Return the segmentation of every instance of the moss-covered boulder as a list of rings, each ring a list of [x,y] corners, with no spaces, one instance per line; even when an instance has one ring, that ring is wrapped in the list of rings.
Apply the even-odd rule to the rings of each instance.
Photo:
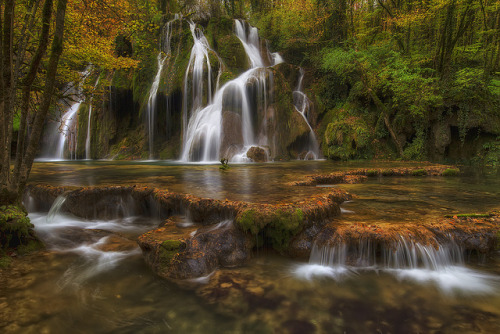
[[[175,279],[187,279],[205,276],[222,267],[232,267],[241,265],[249,259],[251,254],[252,243],[249,236],[234,227],[231,221],[224,221],[218,224],[199,228],[179,229],[173,222],[168,221],[163,227],[140,236],[138,242],[145,256],[146,260],[156,273],[164,278]]]
[[[265,210],[248,209],[240,213],[236,220],[237,226],[244,231],[251,233],[257,239],[257,243],[269,243],[275,249],[281,252],[287,249],[291,238],[297,234],[304,226],[304,212],[300,209],[291,210],[283,209],[264,211]]]
[[[345,160],[355,158],[366,158],[370,156],[370,148],[373,138],[370,128],[362,118],[348,115],[344,109],[339,109],[336,120],[328,124],[324,137],[324,153],[328,158],[336,160]]]
[[[34,232],[34,226],[30,221],[25,210],[18,206],[12,205],[0,206],[0,241],[1,245],[0,254],[10,251],[15,251],[19,254],[23,255],[43,248],[43,244],[37,237]]]

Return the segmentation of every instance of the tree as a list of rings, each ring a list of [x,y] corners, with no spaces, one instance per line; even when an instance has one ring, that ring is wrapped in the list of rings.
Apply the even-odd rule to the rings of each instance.
[[[40,14],[38,10],[43,0],[27,0],[23,1],[5,0],[0,5],[3,15],[0,25],[1,37],[0,50],[0,123],[2,127],[0,134],[0,204],[20,204],[26,183],[38,148],[46,118],[54,99],[54,93],[59,62],[63,49],[63,45],[67,0],[57,0],[54,14],[54,0],[45,0]],[[11,168],[12,145],[15,140],[13,136],[13,130],[16,114],[20,115],[14,167]],[[41,32],[37,37],[33,32],[41,25]],[[35,104],[30,103],[33,99],[37,100]],[[50,50],[47,56],[47,50],[50,43]]]

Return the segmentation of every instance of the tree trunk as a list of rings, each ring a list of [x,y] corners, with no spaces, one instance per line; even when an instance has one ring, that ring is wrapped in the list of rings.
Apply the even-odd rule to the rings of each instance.
[[[1,139],[2,160],[0,163],[0,187],[9,187],[10,169],[10,161],[12,130],[12,121],[13,117],[12,106],[12,100],[13,94],[12,90],[13,86],[12,79],[12,42],[13,30],[14,8],[14,0],[5,0],[2,39],[2,98],[0,108],[2,109],[1,130],[3,133]]]
[[[41,104],[38,108],[29,142],[23,162],[23,168],[18,188],[18,196],[21,197],[24,191],[28,177],[32,167],[33,161],[38,149],[45,120],[52,101],[55,85],[55,81],[59,59],[63,50],[64,22],[65,18],[67,3],[68,0],[58,0],[57,5],[56,22],[50,57],[46,77],[44,90]]]
[[[53,0],[46,0],[43,8],[42,21],[42,32],[39,41],[37,50],[31,62],[28,72],[24,78],[22,85],[23,87],[22,92],[21,109],[20,126],[18,134],[18,140],[17,144],[15,165],[14,167],[12,183],[17,188],[19,181],[24,153],[25,145],[27,122],[29,111],[29,106],[31,90],[42,60],[43,56],[46,52],[49,40],[50,24],[52,14]]]

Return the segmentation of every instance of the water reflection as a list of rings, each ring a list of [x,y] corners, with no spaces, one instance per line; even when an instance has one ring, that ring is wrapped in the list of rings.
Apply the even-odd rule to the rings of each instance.
[[[500,258],[497,253],[479,265],[469,263],[459,266],[454,263],[440,271],[424,268],[377,268],[370,264],[353,268],[342,264],[302,263],[261,251],[244,267],[218,271],[196,283],[194,290],[187,290],[154,276],[139,253],[135,240],[139,234],[156,226],[161,222],[126,214],[123,208],[119,218],[111,220],[83,220],[54,211],[48,221],[46,213],[29,213],[37,230],[49,247],[49,251],[16,261],[8,271],[0,269],[0,330],[4,333],[65,333],[78,331],[89,333],[255,333],[425,333],[429,332],[452,333],[496,333],[500,328]],[[162,163],[108,162],[48,162],[35,164],[30,181],[64,185],[128,184],[141,183],[206,197],[264,202],[301,199],[331,189],[314,187],[289,187],[285,184],[308,174],[367,166],[324,162],[303,162],[245,165],[234,165],[228,172],[221,172],[216,165],[179,165]],[[459,177],[377,178],[359,185],[337,185],[355,194],[353,201],[343,204],[344,212],[340,219],[347,222],[392,222],[423,221],[451,213],[499,210],[500,177]],[[192,228],[188,217],[181,217],[177,225],[181,228]]]

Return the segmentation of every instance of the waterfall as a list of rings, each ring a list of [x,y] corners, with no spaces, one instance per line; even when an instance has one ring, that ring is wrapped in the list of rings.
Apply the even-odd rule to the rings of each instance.
[[[199,160],[205,161],[210,160],[217,160],[219,147],[220,133],[220,123],[221,119],[220,114],[211,109],[203,108],[203,97],[206,96],[209,104],[212,102],[212,81],[211,68],[209,54],[210,47],[208,42],[201,30],[197,29],[195,23],[190,22],[190,29],[194,41],[184,79],[183,118],[183,148],[181,158],[184,161],[192,161],[192,147],[195,142],[201,147],[202,153],[199,153]],[[207,82],[207,92],[204,91],[204,82],[205,78]],[[204,67],[208,68],[206,78],[204,76]],[[191,90],[188,88],[191,83]],[[190,102],[190,108],[187,106]]]
[[[210,63],[208,52],[212,51],[201,31],[195,29],[194,23],[190,25],[195,43],[192,49],[189,63],[185,76],[185,85],[183,115],[183,147],[181,157],[181,161],[218,161],[222,153],[232,161],[247,161],[246,153],[251,146],[267,146],[267,137],[265,133],[257,141],[254,130],[254,119],[258,110],[267,110],[267,78],[269,74],[265,67],[261,52],[257,28],[246,25],[243,21],[235,20],[235,33],[242,43],[250,64],[250,68],[238,77],[229,81],[219,88],[217,84],[215,93],[212,99]],[[237,147],[237,151],[227,152],[221,152],[221,142],[223,135],[228,135],[223,133],[223,110],[231,113],[240,120],[241,128],[228,129],[242,135],[240,142],[231,143],[224,143],[231,147]],[[207,103],[206,107],[202,107],[204,93],[203,88],[205,65],[207,69],[208,85]],[[192,92],[188,91],[190,74],[192,78]],[[281,57],[274,55],[273,59],[278,62],[282,61]],[[252,100],[252,92],[256,94],[257,101]],[[191,99],[187,99],[190,93]],[[190,102],[191,108],[187,108]]]
[[[65,148],[67,148],[69,155],[70,160],[76,157],[77,144],[76,137],[76,130],[77,113],[81,104],[81,101],[73,104],[67,112],[62,116],[61,123],[59,130],[59,137],[57,146],[57,150],[54,157],[61,160],[65,160]]]
[[[88,120],[87,134],[85,147],[86,159],[89,160],[91,159],[90,149],[91,135],[91,126],[92,106],[92,102],[93,96],[92,94],[89,101]],[[99,79],[99,76],[94,86],[94,91],[99,83],[100,77]]]
[[[89,75],[91,70],[91,66],[88,66],[85,71],[80,73],[81,80],[80,83],[73,94],[76,98],[76,102],[72,104],[68,110],[62,115],[59,128],[57,126],[56,142],[55,146],[56,150],[54,154],[50,154],[51,157],[59,160],[64,160],[66,156],[64,152],[69,151],[69,159],[77,159],[77,139],[78,135],[77,130],[77,121],[79,108],[84,99],[81,95],[83,90],[83,83]]]
[[[154,148],[154,142],[155,122],[156,110],[157,94],[164,65],[171,53],[171,47],[172,27],[174,22],[180,19],[180,15],[176,13],[174,19],[166,23],[162,30],[162,34],[159,45],[159,52],[157,56],[157,71],[154,80],[150,89],[147,106],[148,139],[149,141],[149,158],[153,160]]]
[[[303,91],[303,80],[305,72],[301,67],[297,87],[293,93],[293,100],[296,111],[302,116],[310,130],[309,135],[307,150],[307,152],[304,157],[304,160],[316,160],[319,155],[319,145],[314,132],[310,124],[308,119],[308,115],[310,108],[310,101],[307,96]]]
[[[436,285],[445,294],[450,294],[458,291],[462,293],[491,293],[498,284],[498,279],[483,273],[467,268],[463,255],[465,250],[455,243],[452,237],[442,243],[435,241],[437,246],[421,244],[400,236],[399,240],[390,245],[375,245],[369,240],[360,240],[355,244],[340,243],[336,245],[319,247],[314,243],[308,264],[295,266],[292,271],[296,277],[309,280],[319,277],[327,277],[337,280],[345,279],[360,271],[368,271],[385,272],[392,275],[401,280],[410,280],[423,284],[431,283]]]

